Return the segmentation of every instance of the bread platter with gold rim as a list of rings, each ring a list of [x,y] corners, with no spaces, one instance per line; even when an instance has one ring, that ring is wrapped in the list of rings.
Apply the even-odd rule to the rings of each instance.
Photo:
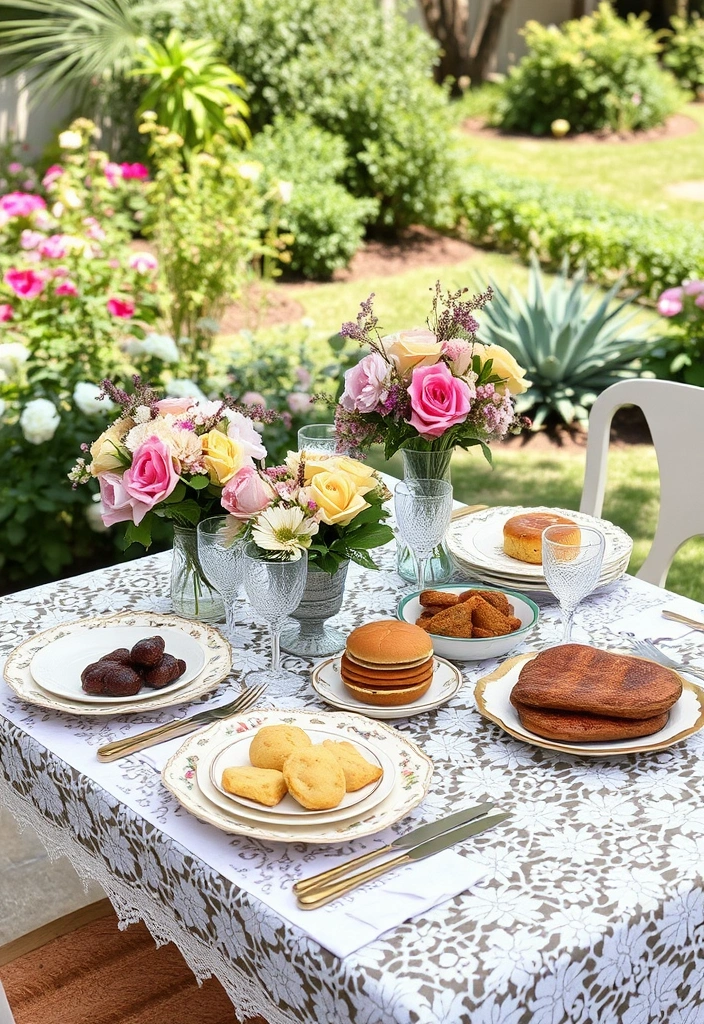
[[[704,726],[704,690],[689,683],[672,670],[637,656],[603,651],[586,645],[571,644],[509,658],[494,671],[476,682],[475,697],[480,713],[515,738],[542,748],[583,757],[611,757],[662,750],[684,740]]]

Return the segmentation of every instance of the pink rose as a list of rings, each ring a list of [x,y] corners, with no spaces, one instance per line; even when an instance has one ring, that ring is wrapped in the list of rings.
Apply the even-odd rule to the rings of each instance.
[[[253,466],[244,466],[226,483],[221,496],[221,502],[224,508],[237,518],[245,520],[250,518],[270,505],[274,496],[274,488],[262,478]]]
[[[357,365],[346,371],[345,376],[345,389],[340,400],[342,407],[348,411],[356,411],[362,413],[369,413],[376,410],[379,405],[387,399],[389,388],[388,376],[390,371],[389,365],[379,353],[373,352],[363,358]]]
[[[129,259],[129,267],[138,273],[145,274],[155,271],[158,265],[158,261],[151,253],[145,252],[138,252],[131,255]]]
[[[241,403],[246,406],[260,406],[266,409],[266,399],[259,393],[252,391],[248,391],[241,396]]]
[[[64,171],[63,167],[60,165],[52,165],[46,171],[42,180],[43,187],[48,187],[59,178],[63,175]]]
[[[34,299],[43,291],[46,279],[44,274],[30,269],[26,270],[19,270],[12,268],[5,272],[4,281],[19,297],[27,299]]]
[[[163,399],[157,402],[156,406],[160,415],[164,416],[168,414],[181,415],[187,412],[195,402],[194,397],[187,397],[179,398],[174,397]]]
[[[291,392],[287,397],[287,403],[290,410],[293,414],[301,414],[309,410],[312,405],[312,401],[310,395],[302,392]]]
[[[0,305],[0,322],[5,322],[11,320],[13,317],[13,308],[10,304],[4,303]]]
[[[101,517],[105,526],[108,527],[123,521],[133,521],[134,500],[127,491],[124,485],[123,476],[115,472],[109,471],[98,474],[102,507]]]
[[[690,296],[697,296],[704,293],[704,280],[692,280],[683,285],[683,290],[685,295]]]
[[[65,257],[68,250],[63,235],[53,235],[41,242],[37,248],[41,256],[50,259],[61,259]]]
[[[78,295],[78,289],[75,283],[70,280],[65,280],[55,287],[55,295],[60,296],[74,297]]]
[[[115,187],[122,178],[123,177],[121,165],[113,162],[107,162],[104,168],[104,174],[110,187]]]
[[[13,192],[0,197],[0,208],[10,217],[27,217],[36,210],[43,209],[47,206],[44,199],[39,196],[20,192]]]
[[[130,179],[143,180],[149,178],[149,171],[147,167],[140,163],[122,163],[120,166],[122,177],[127,180]]]
[[[125,489],[133,501],[134,524],[139,525],[144,517],[152,508],[171,494],[179,481],[179,475],[174,466],[174,460],[168,446],[157,437],[151,436],[134,453],[132,464],[125,472],[122,478]]]
[[[683,297],[684,293],[681,287],[666,289],[659,297],[657,305],[658,312],[663,316],[668,317],[672,317],[677,315],[683,311]]]
[[[107,308],[109,313],[117,318],[128,319],[134,315],[135,309],[135,303],[130,299],[123,299],[116,297],[111,297],[107,302]]]
[[[13,162],[8,165],[8,172],[11,174],[20,174],[24,169],[24,165],[18,162]]]
[[[465,381],[454,376],[444,362],[433,366],[417,367],[413,370],[409,394],[411,400],[412,414],[408,421],[422,437],[432,438],[440,436],[453,426],[464,421],[469,413],[471,405],[470,391]]]
[[[20,239],[21,248],[26,251],[35,249],[44,239],[46,237],[40,232],[28,229],[24,229],[21,234]]]
[[[454,374],[458,376],[464,376],[471,367],[473,351],[471,343],[463,339],[452,339],[443,343],[442,354],[449,360],[450,366]]]

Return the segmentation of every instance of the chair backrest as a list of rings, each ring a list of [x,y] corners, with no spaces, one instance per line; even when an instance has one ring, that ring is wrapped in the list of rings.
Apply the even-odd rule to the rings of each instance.
[[[651,432],[660,474],[660,510],[654,539],[647,558],[637,575],[642,579],[660,586],[664,585],[671,562],[680,546],[692,537],[704,532],[704,388],[660,380],[635,379],[622,381],[607,388],[596,400],[590,413],[585,476],[580,511],[599,516],[602,510],[607,472],[607,459],[611,422],[617,409],[630,404],[641,408]]]

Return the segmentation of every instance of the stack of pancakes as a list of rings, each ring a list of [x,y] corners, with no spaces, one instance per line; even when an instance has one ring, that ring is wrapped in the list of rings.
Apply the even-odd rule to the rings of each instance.
[[[432,642],[426,631],[415,625],[397,620],[377,620],[353,630],[348,637],[345,651],[341,660],[341,674],[345,687],[357,700],[380,706],[396,706],[410,703],[425,694],[431,685],[434,668]]]
[[[542,652],[524,665],[509,697],[524,727],[532,732],[549,739],[577,742],[610,741],[650,735],[662,729],[668,721],[670,709],[680,697],[682,690],[681,679],[674,671],[644,659],[613,654],[578,644],[567,644]]]

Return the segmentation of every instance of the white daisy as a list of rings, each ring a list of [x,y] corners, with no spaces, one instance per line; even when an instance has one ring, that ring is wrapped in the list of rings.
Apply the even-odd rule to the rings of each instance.
[[[302,551],[310,546],[312,536],[318,532],[318,523],[299,507],[284,508],[280,506],[266,509],[258,516],[252,532],[253,541],[263,550],[281,553],[274,556],[283,560],[297,560],[301,557]]]

